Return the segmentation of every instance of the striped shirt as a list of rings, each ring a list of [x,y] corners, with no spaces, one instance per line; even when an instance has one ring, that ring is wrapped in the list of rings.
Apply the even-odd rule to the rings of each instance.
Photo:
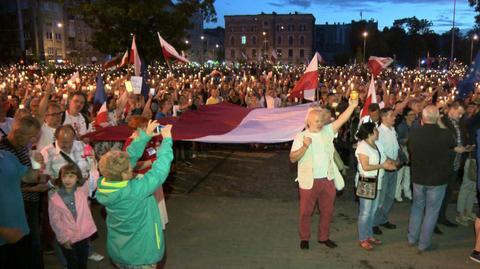
[[[7,137],[3,137],[0,141],[0,149],[8,151],[15,155],[21,164],[29,168],[32,168],[30,157],[30,152],[28,148],[24,147],[16,148],[8,141]],[[25,202],[38,202],[40,197],[39,193],[35,192],[23,192],[22,190],[22,195]],[[22,182],[21,187],[35,186],[37,184],[29,184]]]
[[[459,146],[463,146],[463,143],[460,129],[460,125],[458,120],[450,119],[454,127],[455,131],[456,141],[456,145]],[[460,153],[456,153],[454,161],[454,171],[458,171],[460,168],[461,164],[461,160],[462,154]]]

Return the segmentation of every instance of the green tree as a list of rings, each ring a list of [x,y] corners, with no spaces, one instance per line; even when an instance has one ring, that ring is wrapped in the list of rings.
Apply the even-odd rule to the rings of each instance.
[[[174,4],[168,0],[143,0],[139,1],[123,0],[105,0],[85,1],[65,0],[65,4],[73,13],[81,17],[95,31],[90,42],[93,47],[106,54],[114,54],[122,52],[130,47],[133,33],[135,35],[137,47],[143,59],[149,61],[163,59],[157,33],[158,32],[179,51],[187,48],[185,41],[186,31],[193,26],[189,19],[197,12],[201,12],[204,21],[216,21],[216,14],[213,0],[179,0]]]
[[[405,28],[405,26],[408,30],[408,34],[412,35],[414,34],[418,34],[422,35],[432,33],[431,26],[432,28],[433,24],[431,21],[424,19],[419,20],[419,19],[414,16],[414,17],[399,19],[395,20],[393,24],[395,28],[396,27]]]

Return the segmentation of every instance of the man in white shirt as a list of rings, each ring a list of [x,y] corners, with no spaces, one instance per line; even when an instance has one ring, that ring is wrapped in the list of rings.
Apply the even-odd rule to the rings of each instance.
[[[330,248],[334,248],[338,245],[333,241],[329,239],[329,231],[330,225],[333,215],[334,204],[336,193],[335,189],[342,190],[344,185],[343,179],[334,161],[334,150],[333,139],[341,126],[346,123],[358,105],[358,99],[349,101],[349,107],[334,122],[330,123],[326,116],[330,113],[325,109],[315,109],[309,110],[306,121],[307,129],[296,136],[292,145],[290,156],[290,161],[293,163],[298,161],[298,178],[300,198],[300,249],[309,249],[310,229],[311,221],[315,206],[318,204],[320,212],[320,218],[318,228],[318,242],[325,245]]]
[[[389,222],[388,215],[393,205],[396,191],[397,171],[385,171],[382,182],[382,189],[379,193],[379,205],[374,220],[374,225],[373,230],[375,234],[382,234],[382,232],[378,226],[380,225],[388,229],[395,229],[396,225]],[[398,164],[398,153],[400,148],[398,142],[397,134],[394,127],[395,119],[395,115],[394,111],[386,108],[380,110],[381,125],[378,127],[379,135],[378,142],[383,148],[387,158],[394,161]]]
[[[83,93],[79,92],[74,92],[69,102],[68,108],[65,112],[63,121],[61,125],[65,125],[70,124],[75,130],[79,137],[87,133],[91,128],[89,120],[87,115],[83,114],[82,111],[86,103],[86,98]]]
[[[263,106],[261,107],[270,108],[277,108],[281,106],[281,99],[277,97],[275,91],[272,89],[268,89],[267,92],[267,94],[261,97],[260,104]]]
[[[53,179],[58,179],[60,169],[65,165],[72,161],[79,167],[82,173],[82,176],[85,180],[89,175],[89,165],[87,159],[83,156],[85,144],[81,141],[75,140],[76,135],[74,129],[69,125],[64,125],[57,128],[55,132],[55,143],[50,144],[42,149],[41,154],[43,155],[45,162],[45,173]]]
[[[45,147],[53,143],[55,140],[54,134],[56,129],[61,125],[61,121],[62,113],[60,105],[58,103],[50,102],[48,105],[47,110],[45,114],[45,122],[43,122],[41,129],[41,135],[39,140],[37,143],[37,151],[41,151]]]

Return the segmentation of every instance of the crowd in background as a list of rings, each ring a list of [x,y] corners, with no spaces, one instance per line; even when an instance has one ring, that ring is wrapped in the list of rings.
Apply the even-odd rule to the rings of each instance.
[[[20,238],[13,237],[3,226],[16,225],[19,220],[9,219],[19,216],[10,208],[3,224],[0,220],[0,259],[6,259],[6,243],[16,242],[17,251],[31,248],[33,268],[43,268],[42,249],[54,249],[62,265],[72,268],[84,268],[87,264],[81,263],[76,267],[71,266],[73,260],[100,260],[104,257],[92,250],[90,237],[96,232],[95,224],[89,223],[87,198],[94,199],[96,186],[107,186],[101,190],[115,192],[123,187],[114,183],[99,183],[97,163],[110,149],[123,149],[123,143],[94,143],[81,137],[101,127],[94,123],[100,104],[94,102],[95,93],[100,84],[105,88],[109,126],[130,124],[134,133],[130,141],[142,138],[146,156],[139,160],[146,163],[147,170],[153,167],[154,159],[149,159],[149,137],[153,137],[151,120],[172,116],[178,117],[187,110],[195,110],[201,106],[227,102],[250,108],[274,108],[296,105],[307,101],[289,98],[288,94],[303,74],[305,65],[272,65],[264,63],[256,65],[241,64],[225,65],[175,65],[171,67],[155,64],[147,67],[142,74],[148,90],[142,94],[133,94],[124,83],[130,80],[133,69],[104,69],[100,66],[7,66],[0,68],[0,158],[2,165],[27,166],[29,170],[19,169],[8,171],[10,178],[19,178],[27,173],[28,179],[22,179],[22,199],[26,214],[26,222],[20,225]],[[371,226],[375,234],[381,234],[380,226],[393,230],[396,226],[388,221],[388,214],[394,200],[412,199],[408,142],[409,132],[413,127],[422,125],[422,110],[430,106],[436,107],[444,120],[443,127],[449,129],[456,139],[455,144],[459,148],[454,159],[444,201],[445,210],[440,210],[440,223],[449,226],[466,225],[475,218],[474,209],[476,173],[473,152],[479,120],[480,95],[476,89],[464,100],[458,102],[456,85],[467,70],[466,66],[457,65],[449,69],[411,69],[391,67],[375,79],[377,103],[368,106],[369,122],[376,123],[375,128],[381,128],[385,123],[399,145],[388,158],[399,162],[396,170],[384,172],[395,181],[384,198],[380,221]],[[349,167],[356,167],[356,160],[352,157],[358,141],[367,139],[374,129],[364,130],[364,137],[360,139],[356,136],[358,127],[361,126],[360,111],[366,98],[371,78],[367,68],[360,64],[338,67],[320,66],[316,102],[328,111],[330,120],[334,120],[349,107],[348,99],[352,90],[359,92],[360,103],[346,123],[341,125],[335,138],[335,161],[344,175]],[[62,223],[56,216],[69,213],[76,218],[82,216],[91,229],[84,232],[85,237],[74,241],[61,239],[67,232],[61,230]],[[462,182],[458,197],[456,223],[447,219],[445,211],[453,189]],[[63,175],[74,177],[80,184],[83,196],[70,195],[67,190],[70,183],[63,181]],[[191,149],[186,156],[182,149],[176,155],[177,161],[187,162],[203,148],[187,143]],[[18,198],[2,193],[0,212]],[[370,250],[377,241],[365,241],[369,236],[361,236],[362,247]],[[135,264],[128,260],[113,261],[119,267]],[[157,256],[144,262],[152,264],[162,258]],[[117,247],[109,242],[109,252],[115,252]],[[159,142],[150,147],[158,154]],[[107,205],[107,215],[117,212]],[[108,171],[122,179],[119,171]],[[8,181],[2,171],[2,184]],[[53,208],[53,200],[62,208]],[[82,212],[77,212],[79,203],[83,206]],[[437,225],[434,232],[443,233]],[[46,217],[49,209],[54,216]],[[126,170],[124,162],[118,166]],[[167,156],[162,161],[169,164]],[[118,153],[117,157],[128,158]],[[63,183],[55,182],[59,177]],[[161,227],[166,223],[155,223]],[[92,144],[94,151],[87,145]],[[183,148],[185,144],[175,146]],[[50,234],[41,237],[41,233]],[[14,160],[11,153],[19,160]]]

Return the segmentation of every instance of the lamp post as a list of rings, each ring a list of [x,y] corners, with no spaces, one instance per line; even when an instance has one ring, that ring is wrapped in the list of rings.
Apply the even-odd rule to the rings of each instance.
[[[219,44],[216,44],[214,48],[213,49],[213,57],[211,58],[215,59],[216,58],[215,55],[215,49],[218,49],[219,48]]]
[[[262,34],[264,38],[264,55],[263,55],[264,57],[264,59],[267,54],[267,41],[266,37],[267,33],[264,31],[263,30]]]
[[[362,32],[364,33],[362,34],[364,38],[363,47],[363,61],[365,64],[366,50],[366,39],[368,35],[368,32],[364,31],[366,32]]]
[[[474,34],[471,39],[471,44],[470,63],[474,62],[473,61],[473,51],[474,41],[478,40],[478,35],[476,34]]]
[[[201,41],[201,61],[203,65],[204,62],[204,43],[205,37],[203,35],[200,37]]]
[[[57,60],[57,50],[55,45],[56,35],[54,30],[55,25],[56,24],[52,23],[52,47],[54,50],[54,64],[56,64]],[[60,22],[57,22],[56,25],[57,28],[62,28],[63,26],[64,25]]]

